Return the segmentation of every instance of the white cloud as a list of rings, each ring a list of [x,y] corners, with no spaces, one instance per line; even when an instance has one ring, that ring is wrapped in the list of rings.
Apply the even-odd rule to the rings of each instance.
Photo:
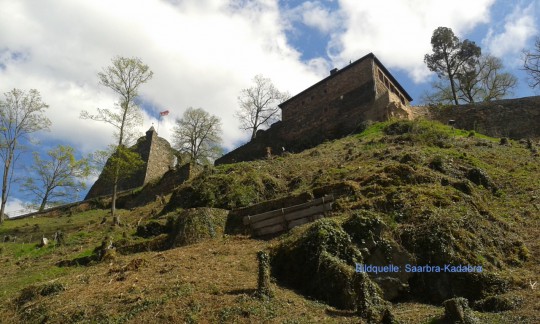
[[[34,211],[31,209],[27,208],[27,204],[26,202],[16,198],[8,198],[5,209],[5,213],[10,217],[15,217]],[[0,202],[1,204],[1,200],[0,198]]]
[[[417,82],[426,81],[426,77],[430,74],[423,61],[424,54],[431,52],[430,40],[433,32],[439,26],[451,27],[457,36],[467,33],[480,23],[487,23],[489,19],[489,10],[495,0],[480,0],[476,1],[464,0],[449,1],[445,0],[405,0],[401,1],[383,0],[369,2],[352,0],[340,0],[341,14],[344,18],[345,33],[335,33],[327,51],[337,66],[342,66],[351,60],[355,60],[370,52],[378,56],[387,67],[405,70]]]
[[[339,13],[335,11],[332,11],[326,7],[319,1],[307,1],[295,7],[287,10],[286,9],[283,15],[288,22],[300,22],[307,26],[315,29],[324,34],[329,34],[341,26]]]
[[[185,109],[191,106],[203,108],[221,118],[223,122],[225,147],[231,148],[241,140],[247,140],[247,134],[241,133],[233,115],[237,105],[237,97],[241,89],[250,86],[253,75],[262,74],[272,79],[279,89],[296,93],[320,79],[313,68],[300,62],[300,54],[288,45],[280,19],[277,1],[271,0],[225,2],[217,0],[196,1],[118,0],[112,2],[104,0],[73,1],[65,0],[20,1],[0,0],[0,63],[1,93],[13,88],[29,89],[34,87],[41,92],[44,101],[50,106],[48,114],[53,123],[52,131],[41,136],[45,139],[67,142],[86,152],[101,148],[112,141],[112,128],[102,123],[78,119],[81,110],[95,111],[96,107],[111,108],[116,99],[112,92],[98,85],[97,73],[117,55],[138,57],[154,71],[154,78],[140,88],[144,100],[153,104],[154,116],[146,115],[141,134],[156,120],[158,111],[168,109],[172,113],[160,123],[159,135],[170,140],[174,119],[180,117]],[[310,21],[317,23],[316,14]]]
[[[520,53],[525,46],[528,40],[536,34],[537,30],[535,15],[535,11],[534,2],[525,7],[516,6],[512,12],[505,17],[503,30],[499,33],[496,32],[494,28],[490,28],[486,37],[483,41],[484,44],[492,55],[499,57],[503,57],[507,55],[514,55]]]

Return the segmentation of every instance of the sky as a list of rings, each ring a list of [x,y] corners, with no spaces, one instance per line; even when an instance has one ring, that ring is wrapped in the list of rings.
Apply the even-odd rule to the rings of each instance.
[[[139,102],[144,114],[144,122],[139,129],[141,137],[153,124],[160,136],[170,141],[175,121],[189,107],[202,108],[221,119],[223,127],[223,147],[228,151],[248,141],[249,133],[240,130],[234,116],[241,90],[250,87],[254,76],[260,74],[271,79],[277,88],[294,95],[327,76],[333,67],[341,68],[371,52],[375,54],[414,99],[413,104],[420,104],[422,95],[436,78],[423,63],[424,54],[431,53],[430,38],[438,26],[450,27],[461,40],[470,39],[482,47],[482,52],[501,58],[507,70],[518,77],[518,86],[511,97],[539,95],[539,90],[529,89],[522,67],[522,50],[532,48],[539,31],[540,0],[380,0],[374,1],[352,0],[287,1],[279,0],[42,0],[0,0],[0,94],[15,88],[23,90],[37,89],[48,106],[46,114],[52,123],[50,131],[33,134],[34,150],[42,154],[59,144],[74,146],[79,158],[114,143],[113,130],[108,124],[78,118],[82,109],[94,114],[100,108],[112,108],[117,98],[111,90],[100,85],[97,76],[117,56],[140,58],[154,73],[153,78],[141,86]],[[31,198],[14,183],[7,205],[7,211],[19,210]],[[31,159],[30,150],[24,153],[16,166],[15,175],[21,177]],[[159,111],[169,110],[170,114],[159,121]],[[89,187],[96,178],[88,179]]]

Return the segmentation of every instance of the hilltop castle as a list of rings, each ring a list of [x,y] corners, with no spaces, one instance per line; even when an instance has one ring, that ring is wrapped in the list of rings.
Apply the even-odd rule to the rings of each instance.
[[[279,105],[282,112],[282,120],[273,124],[268,130],[258,130],[256,138],[216,160],[215,165],[257,159],[266,156],[268,146],[272,152],[282,152],[283,148],[289,151],[296,151],[317,145],[327,139],[342,137],[360,130],[364,121],[383,121],[391,117],[410,118],[410,107],[411,97],[377,58],[374,54],[370,53],[340,70],[336,69],[331,70],[329,76],[284,102]]]
[[[118,186],[118,190],[125,190],[142,186],[152,181],[160,179],[168,170],[176,165],[177,157],[176,151],[173,149],[168,141],[158,136],[153,126],[146,132],[146,135],[138,139],[136,144],[130,149],[140,154],[141,158],[145,163],[142,169],[127,179],[122,179]],[[88,199],[104,195],[112,194],[112,187],[101,175],[90,189],[85,199]]]

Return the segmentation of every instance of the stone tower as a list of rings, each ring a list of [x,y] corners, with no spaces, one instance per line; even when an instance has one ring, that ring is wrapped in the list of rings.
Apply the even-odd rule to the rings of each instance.
[[[140,187],[152,181],[157,180],[163,176],[173,165],[176,160],[176,156],[177,152],[173,149],[168,141],[158,136],[153,126],[146,132],[146,135],[138,139],[136,144],[130,148],[132,151],[137,152],[145,163],[142,169],[128,178],[119,180],[118,191]],[[107,180],[109,179],[104,179],[102,174],[90,189],[85,199],[88,199],[104,195],[112,194],[112,185]]]

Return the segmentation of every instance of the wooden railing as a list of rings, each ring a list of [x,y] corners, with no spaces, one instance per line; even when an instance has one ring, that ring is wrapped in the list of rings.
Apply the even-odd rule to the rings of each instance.
[[[244,225],[250,226],[251,229],[254,236],[260,236],[278,233],[306,223],[311,222],[324,217],[328,211],[332,211],[332,205],[335,197],[332,195],[316,199],[306,203],[285,208],[275,210],[251,216],[244,216],[243,221]]]

